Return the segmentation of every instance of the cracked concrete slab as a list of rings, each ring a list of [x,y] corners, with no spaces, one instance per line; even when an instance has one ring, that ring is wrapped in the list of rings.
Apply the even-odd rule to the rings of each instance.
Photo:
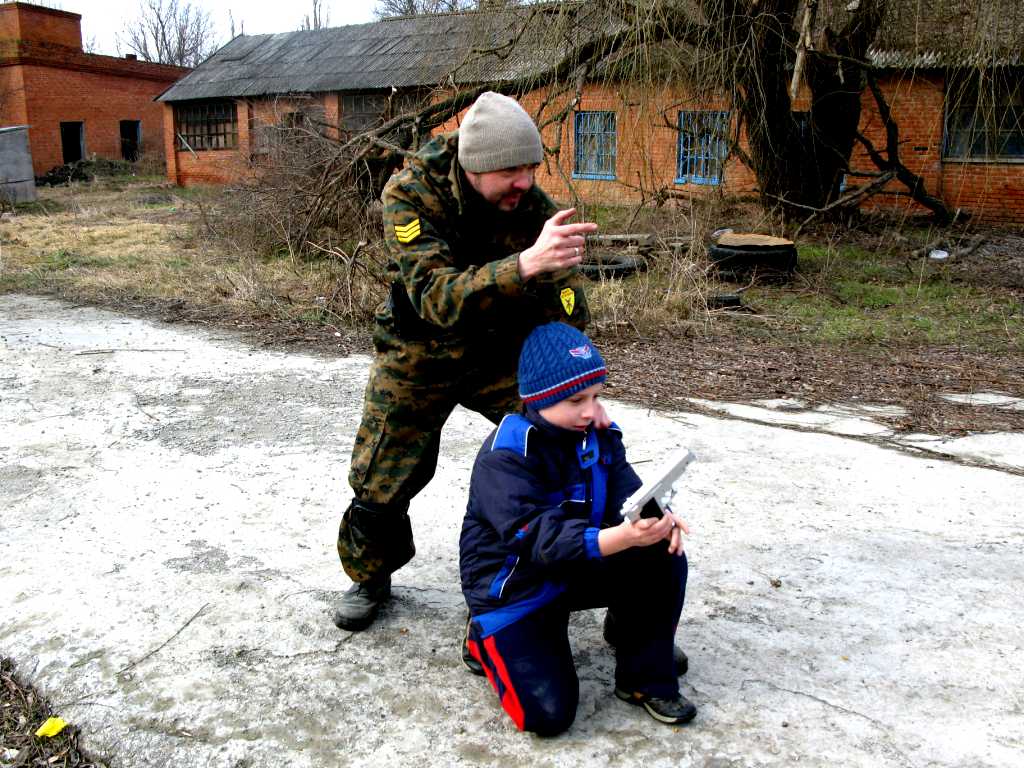
[[[899,442],[908,447],[915,447],[947,456],[1020,471],[1024,469],[1024,435],[1018,433],[997,432],[968,435],[961,437],[940,437],[924,434],[908,434],[900,437]]]
[[[1017,681],[1024,678],[1024,615],[1017,586],[1024,565],[1023,476],[903,453],[859,439],[697,414],[666,414],[610,403],[642,476],[669,448],[687,444],[698,456],[676,501],[691,523],[691,578],[678,639],[692,659],[683,689],[701,707],[697,721],[684,728],[663,727],[611,696],[612,656],[600,637],[601,612],[580,613],[571,628],[582,688],[577,722],[569,733],[549,741],[517,734],[485,682],[463,671],[457,649],[466,611],[458,587],[457,540],[474,452],[490,427],[481,417],[459,409],[446,428],[437,476],[412,507],[419,554],[396,575],[395,598],[371,631],[342,634],[330,623],[330,607],[348,584],[337,566],[333,545],[368,359],[333,359],[255,349],[231,335],[144,321],[38,298],[0,296],[0,647],[84,734],[84,745],[121,766],[621,765],[672,766],[1017,766],[1024,750],[1024,707]]]
[[[989,392],[978,392],[976,393],[950,393],[939,395],[944,399],[956,403],[980,407],[991,407],[1010,410],[1024,410],[1024,398],[1010,396],[1005,394]]]
[[[809,406],[797,400],[787,399],[764,400],[751,403],[719,402],[691,397],[690,402],[707,410],[752,422],[787,426],[838,435],[871,439],[911,451],[918,450],[954,459],[961,459],[980,465],[1017,471],[1024,470],[1024,435],[1017,433],[986,433],[957,437],[901,433],[878,421],[879,418],[897,418],[906,411],[898,406],[859,403],[832,404]],[[976,396],[942,395],[944,399],[968,404],[1016,409],[1016,399],[980,394]]]
[[[739,418],[771,424],[803,427],[839,435],[854,436],[891,436],[892,429],[873,420],[880,415],[899,415],[902,409],[864,404],[844,404],[809,407],[797,400],[783,399],[761,401],[752,404],[714,401],[691,397],[690,402],[712,411],[716,411]]]

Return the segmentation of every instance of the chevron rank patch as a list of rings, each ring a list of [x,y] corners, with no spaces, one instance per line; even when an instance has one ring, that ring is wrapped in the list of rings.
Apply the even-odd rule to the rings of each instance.
[[[565,287],[560,293],[560,297],[562,305],[567,315],[571,315],[575,305],[575,294],[572,288]]]
[[[396,236],[399,242],[404,244],[409,243],[416,239],[421,233],[421,227],[419,217],[403,226],[395,225],[395,230]]]

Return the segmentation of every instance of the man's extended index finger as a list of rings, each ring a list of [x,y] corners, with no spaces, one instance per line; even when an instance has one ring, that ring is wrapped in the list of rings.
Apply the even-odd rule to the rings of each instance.
[[[556,225],[561,225],[575,214],[576,210],[575,208],[566,209],[557,211],[549,220]]]
[[[558,234],[564,236],[570,236],[594,232],[598,230],[598,224],[591,222],[582,222],[578,223],[566,224],[558,226]]]

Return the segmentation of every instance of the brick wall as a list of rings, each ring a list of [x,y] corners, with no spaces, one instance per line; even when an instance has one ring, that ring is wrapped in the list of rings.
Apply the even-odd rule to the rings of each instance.
[[[80,15],[21,3],[0,4],[0,125],[28,124],[34,171],[40,175],[63,162],[60,122],[83,122],[86,158],[93,155],[115,159],[122,158],[120,121],[140,121],[142,136],[141,152],[164,157],[163,110],[153,99],[189,69],[84,53],[81,49]]]
[[[689,99],[684,93],[672,90],[608,85],[591,85],[585,89],[577,109],[581,111],[612,111],[616,113],[616,180],[573,178],[575,155],[574,119],[571,114],[561,128],[561,142],[558,127],[553,124],[544,129],[544,143],[549,148],[559,147],[557,153],[548,157],[537,172],[537,183],[558,201],[570,201],[573,196],[566,179],[570,182],[581,200],[589,203],[628,204],[650,198],[655,191],[667,187],[675,194],[697,198],[751,190],[753,186],[753,176],[737,159],[730,159],[723,170],[723,185],[717,186],[691,183],[675,184],[677,161],[677,133],[672,126],[677,123],[679,110],[726,109],[722,105]],[[546,95],[543,91],[533,91],[520,99],[528,112],[535,115]],[[546,106],[544,115],[557,114],[574,95],[570,94]],[[465,111],[438,128],[438,132],[457,129]]]
[[[22,69],[18,67],[0,67],[0,124],[7,126],[28,124],[28,119],[24,96],[24,82]]]
[[[0,39],[10,39],[65,47],[82,50],[82,43],[80,23],[81,15],[23,3],[7,3],[0,6]]]
[[[880,80],[880,88],[899,127],[899,156],[901,161],[911,171],[921,177],[930,193],[942,198],[944,173],[941,152],[943,133],[943,78],[937,74],[916,73],[891,75]],[[861,96],[862,112],[860,130],[884,156],[887,141],[884,127],[871,92],[866,90]],[[900,193],[906,189],[900,182],[889,183],[883,192],[866,201],[863,208],[923,213],[928,210],[902,198]],[[851,158],[851,168],[856,171],[879,172],[865,149],[858,143]]]
[[[120,120],[136,120],[141,122],[143,152],[163,156],[163,109],[153,99],[167,87],[167,83],[120,76],[77,71],[37,65],[4,68],[10,70],[20,70],[23,83],[23,98],[26,121],[30,126],[29,133],[35,173],[41,174],[63,163],[60,129],[60,122],[83,122],[86,156],[96,155],[116,159],[121,159]],[[5,109],[2,118],[8,119]]]
[[[904,165],[923,179],[928,192],[938,197],[954,210],[960,209],[978,219],[1014,223],[1024,223],[1024,162],[966,162],[942,158],[945,80],[937,73],[892,74],[880,81],[881,89],[899,127],[899,156]],[[924,213],[928,210],[905,197],[905,185],[893,182],[880,194],[865,203],[866,209],[884,209],[912,214]],[[867,91],[862,97],[861,130],[881,152],[886,146],[884,127],[871,94]],[[851,159],[851,167],[858,170],[878,170],[861,148]]]
[[[979,217],[1024,225],[1024,164],[1008,164],[953,163],[947,160],[944,166],[943,196],[953,208],[972,213]]]
[[[251,172],[253,166],[250,162],[252,106],[247,100],[237,100],[235,104],[238,133],[238,147],[227,149],[190,151],[176,148],[174,108],[172,104],[162,103],[163,115],[164,147],[167,160],[167,175],[169,180],[181,186],[204,184],[225,184],[244,178]]]
[[[239,130],[239,145],[236,149],[191,151],[177,149],[174,144],[174,109],[172,104],[164,104],[164,145],[166,154],[168,179],[182,186],[198,184],[228,183],[255,172],[263,153],[259,134],[261,128],[281,124],[289,113],[306,112],[317,122],[324,122],[326,136],[338,138],[339,115],[340,105],[337,93],[327,93],[308,98],[295,99],[284,97],[250,100],[237,100],[235,104]]]
[[[577,109],[616,112],[616,180],[573,179],[574,145],[572,116],[564,123],[560,142],[556,125],[544,129],[546,146],[558,146],[558,152],[548,157],[538,173],[538,183],[555,198],[565,202],[572,199],[568,178],[581,200],[592,203],[630,204],[648,198],[658,189],[668,188],[674,197],[696,199],[730,193],[751,193],[757,188],[753,173],[734,157],[725,163],[722,185],[675,184],[678,133],[673,129],[680,110],[726,109],[725,105],[694,101],[681,92],[612,85],[587,86]],[[942,160],[944,82],[940,74],[920,73],[882,77],[882,87],[900,129],[900,156],[903,163],[926,182],[928,191],[979,219],[1024,223],[1024,163],[965,163]],[[920,212],[925,210],[898,193],[904,188],[893,182],[885,191],[866,202],[865,207]],[[879,149],[885,146],[884,128],[870,93],[864,94],[861,129]],[[865,151],[859,149],[850,162],[855,170],[876,171]],[[522,103],[533,114],[546,94],[536,91],[523,96]],[[328,94],[323,103],[327,113],[338,115],[338,95]],[[465,112],[436,129],[443,132],[457,128]],[[270,113],[271,104],[256,102],[256,113],[262,117]],[[796,101],[796,109],[807,109],[806,92]],[[557,101],[547,106],[545,114],[555,114],[561,105]],[[192,175],[202,174],[203,158],[197,160]]]

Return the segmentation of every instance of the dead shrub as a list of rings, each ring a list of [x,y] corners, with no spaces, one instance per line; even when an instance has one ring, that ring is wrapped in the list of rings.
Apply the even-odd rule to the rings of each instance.
[[[350,185],[330,184],[341,193],[324,194],[332,172],[345,167],[339,160],[340,143],[323,136],[323,125],[314,113],[292,112],[282,114],[276,124],[261,126],[257,137],[251,178],[227,188],[220,202],[204,207],[201,215],[206,233],[223,247],[237,254],[247,275],[244,288],[245,299],[308,322],[355,326],[366,324],[386,292],[386,266],[379,207],[371,204],[355,178]],[[269,267],[270,262],[283,261],[288,272],[301,281],[282,305],[280,285],[264,285],[268,278],[280,279],[280,270]]]

